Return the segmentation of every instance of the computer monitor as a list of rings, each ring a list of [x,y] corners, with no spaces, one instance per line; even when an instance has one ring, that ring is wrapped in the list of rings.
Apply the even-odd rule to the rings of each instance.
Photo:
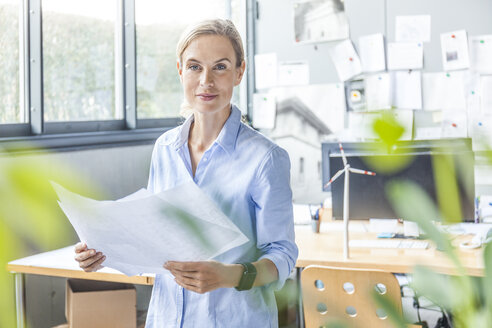
[[[452,139],[450,140],[415,141],[400,142],[389,150],[381,151],[381,144],[373,142],[362,142],[342,143],[347,160],[351,167],[376,172],[376,176],[350,174],[349,213],[350,219],[391,218],[398,218],[386,195],[385,187],[388,182],[394,179],[400,179],[411,180],[423,188],[436,204],[436,190],[432,162],[436,155],[450,154],[459,173],[458,185],[463,221],[474,221],[475,212],[474,205],[474,157],[471,145],[471,139]],[[324,185],[337,172],[344,167],[338,143],[322,143],[322,173]],[[411,160],[403,169],[390,173],[379,172],[367,162],[367,158],[383,157],[410,156]],[[331,191],[333,216],[336,219],[343,219],[343,200],[344,178],[341,176],[323,191]],[[451,143],[453,148],[448,148]],[[439,218],[427,218],[433,220]]]

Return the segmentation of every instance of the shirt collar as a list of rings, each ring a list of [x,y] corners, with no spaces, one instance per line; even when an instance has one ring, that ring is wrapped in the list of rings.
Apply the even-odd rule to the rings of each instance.
[[[230,154],[234,151],[238,134],[239,129],[241,120],[241,112],[235,105],[231,105],[231,112],[215,142],[216,143],[221,146],[224,150]],[[176,150],[180,149],[188,140],[189,132],[191,125],[194,120],[194,115],[190,115],[181,126],[173,144]]]

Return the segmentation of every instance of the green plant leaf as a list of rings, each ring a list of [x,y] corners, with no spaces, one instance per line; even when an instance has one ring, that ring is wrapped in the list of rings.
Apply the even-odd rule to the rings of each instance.
[[[485,299],[486,305],[490,310],[492,316],[492,242],[485,243],[485,248],[483,252],[485,275],[482,279],[483,290],[485,295]]]
[[[382,295],[375,290],[371,291],[372,296],[375,301],[380,307],[384,309],[388,316],[387,318],[393,322],[396,328],[407,328],[407,323],[403,317],[403,315],[393,302],[385,295]]]
[[[417,265],[414,269],[413,277],[411,285],[417,292],[419,294],[424,296],[434,303],[448,310],[453,309],[453,297],[458,295],[451,290],[453,287],[448,276],[438,274],[426,267]]]
[[[462,221],[462,215],[456,169],[454,165],[453,155],[449,154],[434,154],[432,158],[432,163],[437,197],[441,215],[444,222],[449,223],[458,223]]]

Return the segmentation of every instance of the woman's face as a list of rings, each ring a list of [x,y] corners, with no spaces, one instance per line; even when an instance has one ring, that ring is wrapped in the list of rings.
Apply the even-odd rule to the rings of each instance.
[[[229,39],[223,36],[211,35],[205,35],[193,40],[185,50],[182,56],[182,67],[178,64],[178,69],[186,100],[194,111],[202,113],[214,113],[229,109],[234,86],[239,84],[244,73],[245,63],[243,62],[240,67],[236,67],[236,58],[234,50]]]

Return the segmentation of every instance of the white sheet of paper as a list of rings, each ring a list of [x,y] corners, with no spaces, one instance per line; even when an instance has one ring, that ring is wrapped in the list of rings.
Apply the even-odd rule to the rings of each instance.
[[[392,88],[391,77],[389,73],[376,73],[378,74],[367,75],[365,78],[365,94],[367,110],[373,110],[390,109],[392,105]]]
[[[480,96],[481,110],[482,114],[492,114],[492,76],[490,75],[485,75],[480,77]]]
[[[441,46],[443,69],[446,71],[464,69],[469,67],[469,62],[468,41],[467,34],[465,30],[461,30],[457,31],[451,32],[441,34],[440,38],[441,40]]]
[[[361,73],[362,71],[361,63],[358,54],[357,54],[351,41],[347,39],[330,48],[329,53],[337,71],[339,77],[341,81],[345,81]]]
[[[409,110],[399,109],[394,111],[396,121],[402,126],[403,126],[405,130],[403,134],[400,138],[399,140],[412,140],[413,130],[413,110]]]
[[[416,42],[412,43],[388,43],[388,69],[391,70],[418,69],[423,68],[423,44],[420,42]]]
[[[278,78],[277,53],[268,53],[266,54],[258,54],[254,56],[255,64],[255,83],[256,89],[262,89],[269,88],[277,86]]]
[[[359,51],[362,68],[362,72],[377,72],[386,70],[385,56],[384,39],[383,34],[379,33],[377,34],[367,35],[359,38]]]
[[[472,114],[478,114],[481,112],[480,105],[480,74],[474,71],[468,70],[463,75],[463,81],[465,88],[466,107],[469,115]]]
[[[106,255],[105,265],[120,271],[127,275],[133,275],[141,273],[168,273],[162,266],[167,260],[194,261],[211,259],[228,250],[248,242],[248,238],[239,230],[192,181],[172,189],[146,197],[123,201],[97,201],[80,196],[65,189],[59,185],[52,183],[59,199],[60,206],[75,229],[80,239],[90,247],[102,252]],[[200,206],[193,206],[189,204],[200,204]]]
[[[276,111],[276,100],[275,96],[273,92],[267,93],[255,93],[253,96],[253,127],[260,129],[272,129],[275,127]]]
[[[373,126],[374,120],[380,117],[380,112],[349,112],[348,114],[349,125],[348,123],[350,134],[355,138],[354,140],[376,139],[378,137],[374,131]]]
[[[303,85],[309,85],[309,65],[307,61],[286,61],[284,62],[279,62],[278,67],[278,86]]]
[[[426,140],[439,139],[441,136],[441,126],[437,127],[416,127],[415,132],[414,140]]]
[[[476,71],[483,74],[492,74],[492,35],[483,35],[479,36],[469,36],[470,58],[471,70]]]
[[[393,104],[396,108],[401,109],[422,109],[422,99],[421,76],[421,71],[397,71],[393,73],[393,89]]]
[[[463,72],[451,72],[447,73],[439,72],[434,73],[424,73],[422,78],[423,100],[423,108],[427,110],[462,110],[466,109],[466,102],[464,80],[463,78],[464,74]]]
[[[443,138],[466,138],[468,129],[467,126],[467,114],[465,110],[458,111],[458,110],[453,111],[447,110],[449,111],[443,111],[443,116],[441,136]]]
[[[472,139],[473,149],[476,150],[488,150],[492,142],[492,115],[483,115],[472,115],[469,119],[469,135]]]
[[[396,16],[395,21],[395,40],[398,42],[430,42],[431,38],[431,15],[407,15],[405,16]]]

